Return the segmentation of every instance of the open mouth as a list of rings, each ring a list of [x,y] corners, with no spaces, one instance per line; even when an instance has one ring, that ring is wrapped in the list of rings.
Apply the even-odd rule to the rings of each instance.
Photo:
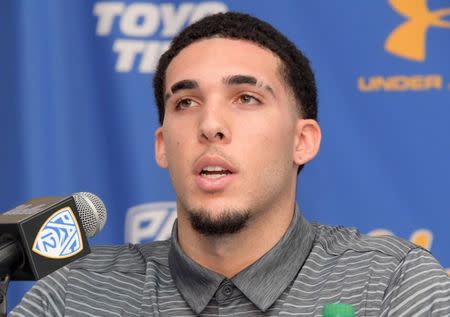
[[[200,176],[209,178],[213,179],[223,177],[233,173],[232,172],[225,168],[220,166],[205,166],[200,172]]]

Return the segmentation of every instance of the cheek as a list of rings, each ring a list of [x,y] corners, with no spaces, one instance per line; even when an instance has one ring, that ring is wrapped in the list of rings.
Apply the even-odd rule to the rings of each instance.
[[[277,131],[273,130],[270,134],[264,136],[264,145],[265,153],[263,154],[266,158],[267,162],[265,163],[270,166],[269,170],[276,173],[281,173],[290,172],[294,163],[294,132],[289,129],[285,127],[273,127],[274,129],[278,129]]]
[[[193,147],[188,144],[189,139],[180,135],[178,136],[173,136],[169,137],[166,141],[166,148],[168,163],[168,167],[169,171],[172,176],[177,178],[184,177],[190,170],[191,165],[189,159],[191,155],[189,151]]]
[[[266,154],[273,153],[273,155],[286,155],[287,152],[292,153],[294,141],[294,129],[288,124],[277,123],[275,120],[269,121],[264,124],[257,124],[249,126],[247,122],[248,132],[245,138],[247,139],[246,146],[252,147],[254,151],[266,153]]]

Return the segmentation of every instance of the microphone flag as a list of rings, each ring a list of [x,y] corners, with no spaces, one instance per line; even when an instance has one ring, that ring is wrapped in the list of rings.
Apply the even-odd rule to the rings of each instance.
[[[35,198],[0,215],[0,243],[5,243],[9,241],[15,241],[21,245],[22,258],[17,270],[10,272],[11,280],[37,280],[67,264],[90,253],[86,235],[79,216],[77,206],[73,196],[53,197]]]

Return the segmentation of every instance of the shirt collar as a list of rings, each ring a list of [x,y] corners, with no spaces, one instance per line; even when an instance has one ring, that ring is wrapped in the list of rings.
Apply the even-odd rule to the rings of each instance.
[[[267,310],[280,296],[294,279],[305,261],[312,247],[315,235],[315,228],[305,220],[296,208],[293,219],[287,231],[281,240],[268,252],[254,263],[230,279],[240,291],[263,312]],[[172,233],[172,242],[169,254],[169,265],[172,277],[177,287],[190,307],[198,314],[206,307],[225,277],[203,267],[191,259],[182,251],[177,238],[177,223],[175,223]]]
[[[169,266],[172,277],[176,286],[189,306],[198,314],[205,308],[215,293],[220,284],[225,277],[210,270],[202,266],[195,262],[189,257],[182,250],[178,242],[177,225],[177,221],[175,221],[172,232],[171,247],[169,253]]]

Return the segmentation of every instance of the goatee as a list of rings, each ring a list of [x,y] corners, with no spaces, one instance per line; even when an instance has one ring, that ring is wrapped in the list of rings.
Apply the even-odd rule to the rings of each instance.
[[[211,216],[212,212],[202,209],[191,210],[186,210],[193,229],[202,234],[209,236],[215,236],[236,233],[245,228],[250,217],[250,210],[224,210],[219,216],[213,217]]]

